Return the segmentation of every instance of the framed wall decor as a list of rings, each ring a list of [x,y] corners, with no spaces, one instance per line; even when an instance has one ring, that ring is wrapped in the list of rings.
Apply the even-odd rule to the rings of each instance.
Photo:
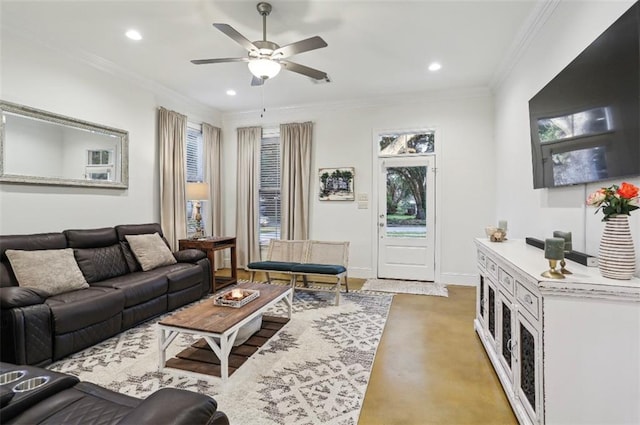
[[[324,201],[352,201],[355,199],[354,190],[355,169],[351,167],[344,167],[340,168],[319,168],[319,200]]]

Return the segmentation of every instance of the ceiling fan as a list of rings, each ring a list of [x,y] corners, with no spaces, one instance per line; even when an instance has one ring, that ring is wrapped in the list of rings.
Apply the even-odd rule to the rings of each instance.
[[[235,58],[203,59],[191,60],[195,65],[231,62],[247,62],[250,71],[253,75],[251,86],[263,85],[264,81],[277,75],[282,67],[287,70],[298,73],[316,80],[330,82],[329,77],[325,72],[290,61],[285,58],[301,53],[325,47],[327,43],[320,37],[316,36],[280,47],[277,43],[266,40],[266,19],[272,10],[271,4],[264,2],[257,3],[257,9],[263,20],[263,39],[252,42],[245,37],[228,24],[214,23],[213,26],[238,43],[248,51],[247,57]]]

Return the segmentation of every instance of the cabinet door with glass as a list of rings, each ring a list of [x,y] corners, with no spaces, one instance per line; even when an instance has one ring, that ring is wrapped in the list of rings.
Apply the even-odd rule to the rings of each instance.
[[[497,286],[492,280],[485,276],[486,294],[486,328],[489,339],[495,349],[496,345],[497,325],[497,311],[496,307],[498,294],[497,291]]]
[[[497,340],[497,352],[499,360],[511,383],[513,383],[513,368],[515,355],[513,353],[513,346],[515,345],[514,328],[513,324],[515,320],[513,304],[509,297],[503,291],[499,290],[498,294],[496,315],[498,319]]]
[[[514,367],[516,371],[515,388],[517,396],[533,423],[540,423],[542,405],[541,394],[542,384],[541,363],[541,337],[540,333],[534,325],[535,321],[529,318],[519,309],[516,315],[515,328],[516,343],[512,345],[512,350],[516,351],[517,355]]]
[[[476,296],[477,303],[476,307],[477,311],[476,315],[483,329],[486,329],[486,289],[485,278],[481,273],[479,276],[479,281],[477,289],[477,298]]]

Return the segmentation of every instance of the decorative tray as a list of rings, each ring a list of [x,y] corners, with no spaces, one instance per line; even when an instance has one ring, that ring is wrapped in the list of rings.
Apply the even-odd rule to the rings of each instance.
[[[259,290],[243,289],[233,289],[219,295],[214,298],[214,305],[226,306],[235,308],[239,308],[245,305],[260,296]]]

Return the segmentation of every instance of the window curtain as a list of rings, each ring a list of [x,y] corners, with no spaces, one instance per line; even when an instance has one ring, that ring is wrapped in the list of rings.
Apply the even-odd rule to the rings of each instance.
[[[185,192],[186,172],[186,159],[187,117],[176,112],[159,107],[158,126],[158,132],[160,156],[160,213],[161,225],[165,237],[174,251],[178,249],[178,240],[186,237],[186,196]]]
[[[204,181],[208,184],[209,190],[209,201],[205,203],[207,209],[205,229],[209,229],[212,236],[222,236],[221,180],[221,151],[220,128],[215,127],[207,123],[202,123],[202,129],[203,151]],[[219,251],[215,253],[215,257],[216,270],[222,262],[223,258],[223,253]]]
[[[259,196],[261,127],[237,128],[237,142],[238,146],[237,157],[237,182],[236,205],[236,235],[238,267],[245,267],[248,263],[260,260],[259,237]]]
[[[304,240],[309,238],[309,205],[313,122],[300,123],[282,124],[280,128],[281,152],[282,163],[281,172],[281,235],[283,240]]]

